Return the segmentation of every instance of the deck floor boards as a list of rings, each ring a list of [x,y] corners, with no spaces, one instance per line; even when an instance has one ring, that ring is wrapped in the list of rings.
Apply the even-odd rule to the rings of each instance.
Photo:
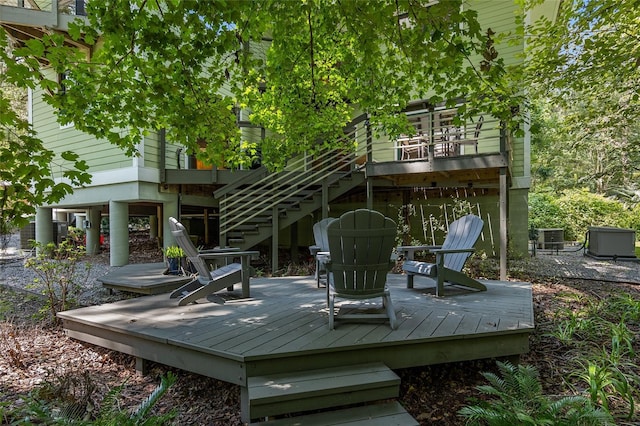
[[[218,369],[229,361],[243,363],[261,372],[286,371],[289,364],[294,368],[303,368],[309,356],[329,367],[332,359],[348,353],[354,363],[360,357],[385,362],[392,368],[396,365],[420,365],[430,362],[440,362],[452,348],[460,347],[457,356],[461,359],[473,359],[473,344],[481,345],[477,356],[501,356],[505,354],[491,352],[493,347],[501,346],[511,353],[522,353],[528,349],[527,336],[533,329],[534,323],[530,283],[486,281],[487,292],[455,290],[443,297],[434,297],[435,283],[421,279],[413,289],[407,289],[405,276],[390,274],[388,282],[399,325],[395,331],[386,323],[377,322],[365,323],[337,322],[335,330],[329,330],[325,288],[317,289],[314,277],[256,278],[251,279],[251,299],[239,299],[240,289],[230,293],[223,291],[190,305],[180,306],[166,294],[139,297],[108,304],[67,311],[60,314],[69,333],[80,339],[92,333],[107,340],[122,335],[122,342],[113,342],[113,349],[121,350],[125,342],[152,342],[165,345],[166,349],[152,354],[154,359],[180,368],[191,369],[185,360],[196,355],[211,358],[211,377],[219,377]],[[448,348],[430,359],[424,348],[444,342]],[[351,309],[355,301],[339,301],[342,310]],[[373,300],[366,308],[382,308],[379,300]],[[486,339],[507,339],[505,346]],[[335,353],[336,357],[325,357],[329,353]],[[203,366],[193,369],[202,372]]]

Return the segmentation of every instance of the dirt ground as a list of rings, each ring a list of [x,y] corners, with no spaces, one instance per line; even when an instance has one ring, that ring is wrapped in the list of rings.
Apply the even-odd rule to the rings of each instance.
[[[154,390],[169,367],[151,363],[150,374],[141,378],[135,371],[135,358],[69,339],[59,327],[44,324],[41,320],[33,320],[33,314],[41,308],[41,300],[26,293],[0,287],[0,330],[0,400],[12,406],[28,403],[25,395],[44,389],[59,399],[79,403],[94,417],[99,410],[102,399],[112,388],[125,384],[118,400],[121,409],[133,409]],[[537,366],[546,395],[567,395],[573,392],[568,385],[567,375],[574,367],[571,353],[549,334],[556,325],[558,311],[567,308],[567,294],[576,295],[572,299],[573,309],[590,298],[603,299],[620,290],[631,294],[634,299],[640,301],[640,286],[631,284],[602,282],[595,280],[543,278],[528,273],[526,266],[519,273],[518,280],[527,280],[533,283],[534,310],[536,321],[536,331],[530,338],[530,352],[521,358],[521,362]],[[476,386],[486,383],[480,372],[497,370],[494,360],[481,360],[400,370],[396,371],[402,379],[400,402],[421,424],[447,426],[465,424],[456,412],[469,403],[469,397],[481,398]],[[240,387],[179,370],[172,370],[178,377],[177,382],[154,408],[156,414],[176,410],[175,424],[206,425],[240,425]],[[143,262],[156,260],[147,253],[154,247],[147,247],[146,254],[138,259]],[[640,346],[636,338],[634,345],[636,353],[640,353]],[[636,337],[640,327],[635,323]],[[622,422],[619,424],[639,424],[632,422]]]

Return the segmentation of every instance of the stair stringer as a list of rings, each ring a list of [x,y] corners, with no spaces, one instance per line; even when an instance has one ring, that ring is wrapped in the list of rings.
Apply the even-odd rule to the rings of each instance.
[[[298,221],[322,208],[322,200],[321,191],[318,191],[313,197],[299,203],[299,209],[288,209],[284,215],[281,211],[278,224],[278,229],[285,229]],[[335,185],[329,186],[328,191],[328,201],[332,201],[358,186],[363,184],[366,180],[364,172],[357,171],[350,174],[348,178],[344,178],[336,181]],[[265,226],[257,226],[258,234],[243,233],[243,241],[234,240],[232,245],[239,247],[244,250],[254,247],[272,237],[272,223],[271,219]]]

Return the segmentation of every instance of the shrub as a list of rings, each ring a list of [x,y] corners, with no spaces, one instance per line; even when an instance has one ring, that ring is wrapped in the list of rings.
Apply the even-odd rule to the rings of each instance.
[[[77,303],[77,297],[82,289],[82,284],[87,281],[90,268],[90,264],[85,264],[84,268],[80,268],[78,262],[85,252],[84,247],[75,245],[68,241],[64,241],[58,245],[51,243],[45,245],[36,243],[36,256],[28,259],[25,263],[25,267],[32,269],[37,275],[32,287],[41,292],[47,299],[46,309],[50,311],[52,322],[55,322],[57,313],[72,307]]]
[[[565,238],[574,240],[583,238],[589,226],[608,226],[628,228],[631,222],[631,215],[625,205],[618,201],[607,198],[601,195],[591,193],[585,190],[567,192],[558,199],[558,204],[564,215],[567,219],[567,225],[565,229]]]
[[[640,209],[630,210],[621,202],[596,194],[591,193],[585,190],[568,190],[559,197],[548,193],[537,193],[533,192],[529,194],[529,228],[563,228],[565,240],[582,240],[589,226],[610,226],[640,230],[640,219],[636,216],[640,213]]]

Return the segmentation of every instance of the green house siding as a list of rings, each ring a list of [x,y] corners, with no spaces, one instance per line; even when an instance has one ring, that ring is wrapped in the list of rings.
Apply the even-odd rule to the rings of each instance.
[[[499,41],[496,45],[496,49],[500,57],[504,59],[507,65],[512,65],[522,62],[522,56],[524,45],[524,40],[515,36],[516,25],[515,20],[517,16],[521,11],[520,7],[513,1],[505,0],[488,1],[476,0],[468,2],[469,7],[477,11],[479,21],[484,31],[490,28],[498,35],[503,34],[509,34],[509,36]]]
[[[159,147],[158,132],[151,132],[144,137],[143,156],[142,154],[143,161],[140,165],[145,167],[156,168],[156,169],[160,168],[161,161],[160,146]]]
[[[70,150],[78,154],[82,160],[86,161],[89,166],[89,172],[95,172],[123,168],[132,166],[132,159],[126,156],[122,150],[105,140],[97,140],[92,136],[79,131],[72,126],[61,126],[57,121],[53,108],[43,101],[43,90],[34,90],[32,97],[32,108],[33,126],[39,137],[45,142],[45,146],[57,153]],[[55,177],[59,177],[63,168],[67,166],[64,160],[58,157],[52,168]],[[55,77],[52,72],[48,72],[50,78]]]

